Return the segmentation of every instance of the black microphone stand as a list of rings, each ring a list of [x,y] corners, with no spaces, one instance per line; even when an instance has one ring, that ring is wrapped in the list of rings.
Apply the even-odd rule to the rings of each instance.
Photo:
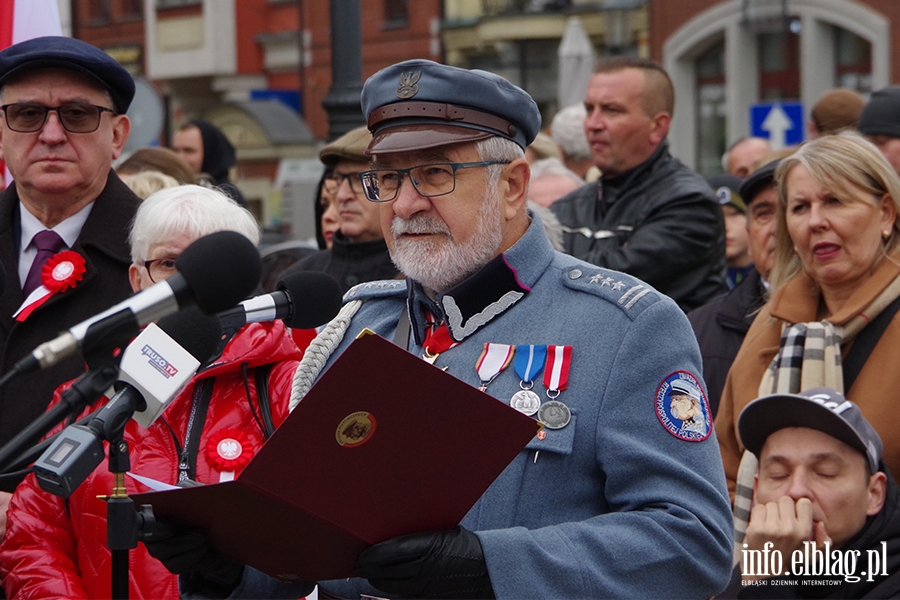
[[[112,598],[116,600],[128,600],[129,569],[129,551],[136,547],[143,527],[143,518],[135,509],[133,500],[128,495],[125,485],[125,475],[131,468],[128,442],[124,439],[124,430],[135,411],[143,408],[137,405],[143,402],[133,395],[122,395],[122,401],[116,403],[113,411],[102,411],[92,421],[89,427],[109,442],[108,470],[113,474],[114,479],[113,488],[109,496],[100,498],[107,502],[107,544],[112,560],[111,578]]]
[[[61,401],[36,419],[0,449],[0,472],[5,472],[11,463],[31,446],[35,444],[54,427],[70,416],[78,414],[87,406],[103,395],[117,379],[121,354],[117,353],[131,340],[139,328],[133,314],[121,311],[94,323],[88,328],[82,347],[82,353],[89,367],[88,371],[81,376],[66,390],[61,394]]]

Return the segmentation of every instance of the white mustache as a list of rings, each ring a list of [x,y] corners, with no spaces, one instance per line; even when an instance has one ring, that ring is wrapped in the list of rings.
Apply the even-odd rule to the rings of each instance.
[[[403,219],[399,217],[394,217],[391,224],[391,232],[396,237],[405,234],[442,234],[450,237],[450,230],[446,223],[436,218],[425,215],[419,215],[409,219]]]

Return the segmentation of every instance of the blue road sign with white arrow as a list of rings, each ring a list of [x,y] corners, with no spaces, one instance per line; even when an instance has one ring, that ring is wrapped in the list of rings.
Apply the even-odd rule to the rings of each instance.
[[[752,105],[750,109],[751,135],[769,139],[773,149],[779,149],[802,142],[804,138],[804,132],[803,105],[799,102],[771,102]]]

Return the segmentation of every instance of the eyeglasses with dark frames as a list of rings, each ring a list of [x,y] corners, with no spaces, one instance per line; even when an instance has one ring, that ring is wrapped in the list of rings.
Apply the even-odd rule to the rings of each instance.
[[[177,271],[175,258],[159,258],[145,261],[143,264],[149,275],[152,282],[157,283],[166,279],[172,275]]]
[[[425,197],[435,197],[450,194],[455,190],[456,178],[456,171],[461,169],[510,164],[509,160],[487,161],[456,163],[450,162],[426,164],[404,169],[378,169],[366,171],[359,174],[367,199],[373,202],[386,202],[394,200],[397,196],[403,180],[403,175],[407,176],[418,193]]]
[[[337,194],[343,182],[347,181],[351,189],[355,193],[361,193],[364,191],[359,178],[360,173],[347,173],[345,174],[333,173],[325,178],[323,185],[327,193],[332,194]]]
[[[55,111],[62,126],[67,131],[73,133],[90,133],[98,130],[102,115],[106,111],[116,116],[116,111],[105,107],[83,103],[71,103],[53,107],[49,107],[34,103],[12,103],[0,106],[0,110],[4,113],[7,125],[13,131],[21,133],[30,133],[40,131],[45,124],[51,111]]]

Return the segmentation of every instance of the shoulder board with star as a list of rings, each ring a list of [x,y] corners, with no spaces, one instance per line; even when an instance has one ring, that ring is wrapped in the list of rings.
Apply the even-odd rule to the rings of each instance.
[[[407,285],[405,280],[378,280],[359,284],[353,287],[345,293],[343,300],[345,303],[353,300],[366,300],[376,298],[403,296],[407,295]]]
[[[624,312],[631,314],[641,311],[661,299],[661,295],[651,286],[632,276],[616,271],[596,267],[591,265],[585,266],[569,266],[563,268],[561,278],[565,286],[600,297],[617,306]]]

